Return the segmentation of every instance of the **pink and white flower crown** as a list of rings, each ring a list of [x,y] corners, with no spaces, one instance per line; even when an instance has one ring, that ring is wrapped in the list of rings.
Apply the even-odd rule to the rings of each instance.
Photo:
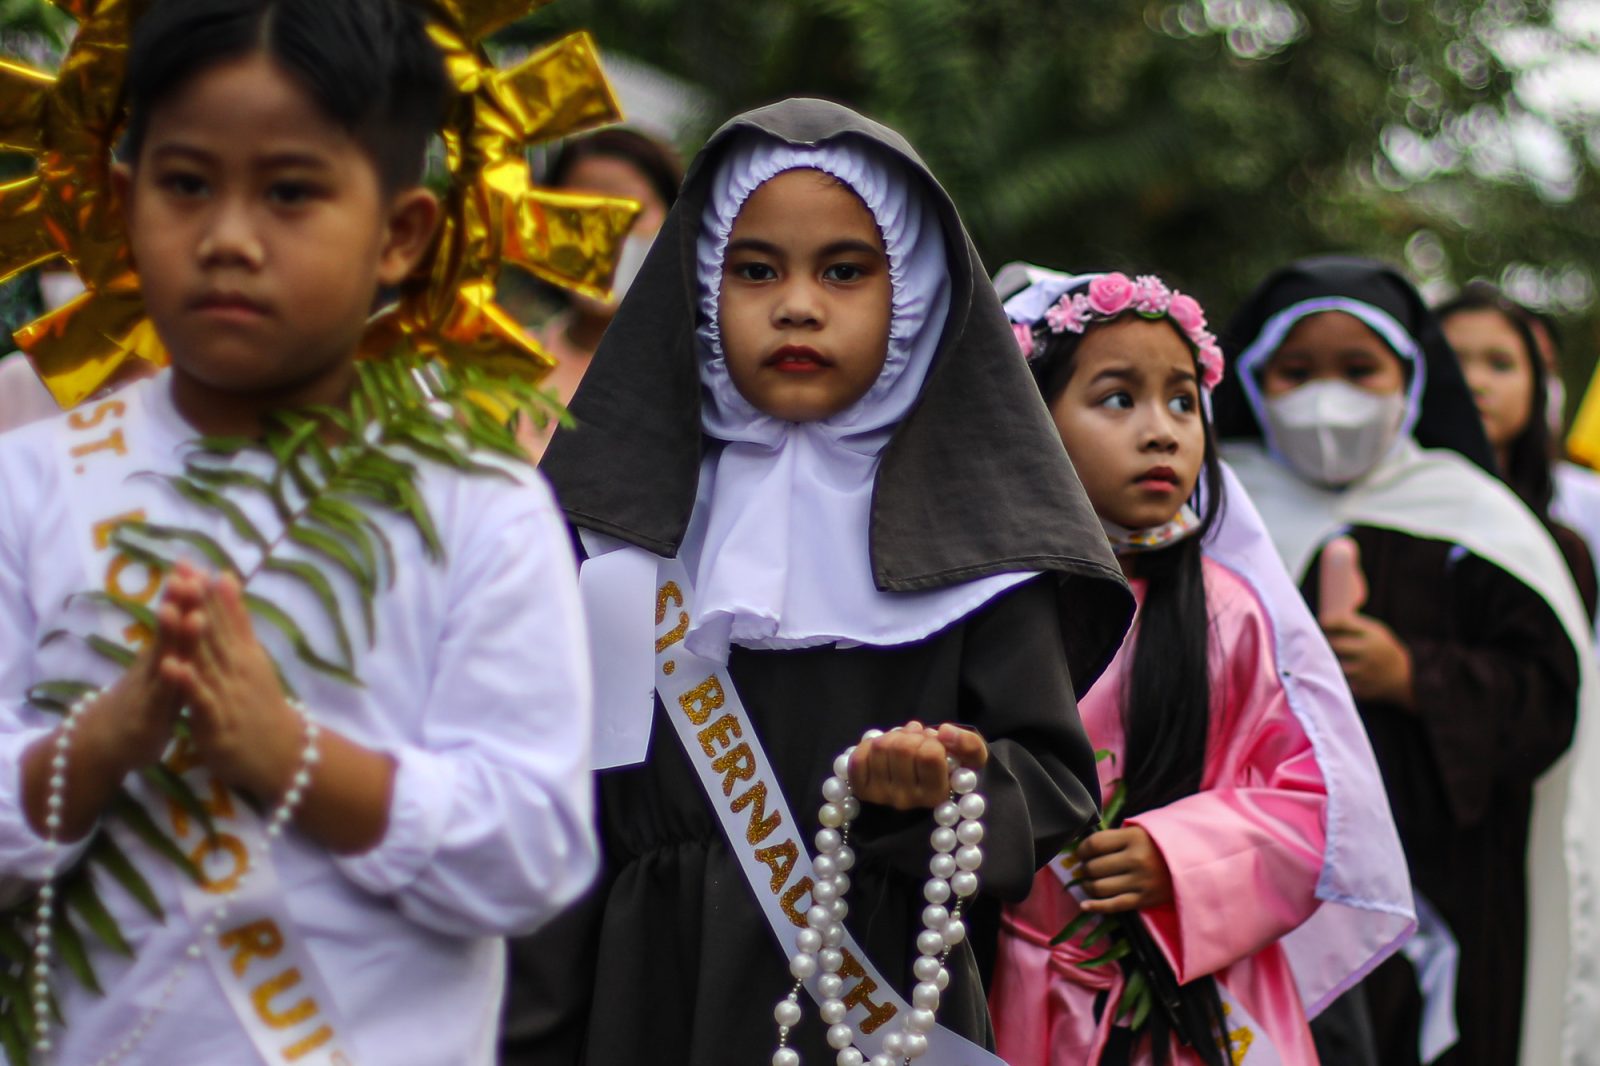
[[[1179,328],[1195,348],[1202,373],[1202,385],[1208,390],[1213,389],[1223,378],[1224,360],[1218,340],[1208,329],[1204,310],[1194,298],[1172,289],[1155,275],[1141,275],[1133,279],[1120,272],[1097,275],[1086,288],[1064,295],[1044,313],[1044,321],[1052,333],[1070,332],[1081,335],[1091,323],[1109,321],[1131,310],[1148,319],[1168,318]],[[1035,352],[1032,328],[1018,322],[1013,328],[1024,355],[1031,358]]]

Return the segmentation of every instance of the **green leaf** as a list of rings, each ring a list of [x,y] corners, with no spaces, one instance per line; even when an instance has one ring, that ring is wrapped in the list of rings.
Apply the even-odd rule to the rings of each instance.
[[[330,495],[313,500],[308,508],[309,516],[324,525],[332,532],[345,538],[361,556],[373,573],[383,573],[386,584],[392,585],[396,569],[392,544],[381,528],[356,505]]]
[[[1124,940],[1117,943],[1107,951],[1096,957],[1077,963],[1080,967],[1088,969],[1102,967],[1119,961],[1131,952],[1131,945],[1128,941]]]
[[[69,681],[50,681],[37,684],[28,690],[27,698],[30,704],[39,709],[52,713],[65,715],[81,698],[98,692],[98,687],[86,683]]]
[[[1096,917],[1091,912],[1081,911],[1057,934],[1051,939],[1050,944],[1053,946],[1068,942],[1076,937]]]
[[[67,908],[59,908],[51,926],[51,939],[57,954],[83,986],[97,995],[105,995],[90,961],[81,935],[68,917]]]
[[[291,541],[311,550],[338,567],[354,582],[360,593],[359,599],[368,643],[374,641],[376,628],[373,601],[377,593],[377,575],[364,564],[341,538],[313,526],[300,524],[288,528],[287,535]]]
[[[237,503],[213,489],[185,478],[168,475],[150,475],[163,481],[182,497],[195,505],[218,512],[238,536],[265,551],[269,549],[269,542]]]
[[[292,511],[281,489],[266,479],[254,473],[229,467],[216,467],[191,459],[186,465],[186,476],[193,481],[218,489],[229,488],[243,488],[259,493],[271,502],[280,520],[287,522],[291,519]]]
[[[171,837],[157,825],[147,810],[129,794],[124,791],[117,794],[110,807],[110,813],[114,816],[120,818],[141,841],[164,857],[198,885],[204,882],[204,876],[200,870]]]
[[[90,634],[84,638],[86,646],[96,654],[124,669],[131,667],[138,658],[134,652],[116,643],[96,634]]]
[[[103,904],[85,870],[80,867],[80,873],[66,879],[62,887],[68,905],[82,917],[87,927],[111,950],[126,957],[132,957],[134,953],[132,947],[126,940],[118,925]]]
[[[1132,1011],[1141,999],[1145,997],[1148,991],[1147,980],[1142,970],[1135,968],[1128,974],[1120,1001],[1117,1017],[1121,1019]]]
[[[1101,819],[1103,828],[1114,828],[1118,826],[1121,813],[1124,808],[1127,796],[1127,790],[1123,779],[1118,779],[1113,788],[1111,797],[1108,801]]]
[[[144,604],[98,590],[74,594],[69,599],[69,603],[82,602],[111,608],[121,613],[135,623],[155,632],[159,625],[155,612]]]
[[[182,543],[198,551],[218,571],[239,575],[243,572],[224,548],[211,537],[203,533],[185,528],[147,523],[131,522],[120,526],[113,536],[113,542],[122,547],[123,537],[147,537],[155,541]]]
[[[300,626],[284,611],[276,605],[260,596],[247,592],[244,597],[246,605],[252,613],[281,632],[289,642],[295,653],[306,665],[355,687],[363,687],[362,681],[347,667],[332,662],[319,655],[310,644]]]
[[[1093,946],[1112,933],[1115,922],[1109,918],[1098,922],[1095,926],[1083,940],[1082,945],[1086,949]]]
[[[18,1018],[12,1011],[20,1011],[20,1000],[13,998],[7,1002],[6,1007],[0,1014],[0,1047],[4,1050],[9,1066],[31,1066],[30,1052],[32,1041],[24,1039],[21,1032]]]
[[[31,1045],[37,1040],[36,1016],[32,1000],[32,991],[24,983],[23,976],[27,971],[21,970],[14,974],[0,974],[0,997],[6,1001],[5,1007],[0,1009],[0,1016],[16,1022],[24,1039]],[[0,1046],[4,1046],[3,1038],[0,1038]]]
[[[196,792],[183,777],[164,764],[156,763],[141,769],[140,775],[151,787],[176,804],[187,814],[201,824],[208,838],[214,837],[216,830],[211,814]]]
[[[137,869],[110,833],[103,832],[96,835],[95,841],[87,855],[88,861],[97,864],[153,917],[161,921],[165,921],[165,913],[151,885]]]
[[[1132,1016],[1130,1020],[1130,1028],[1137,1032],[1144,1028],[1149,1017],[1154,998],[1153,993],[1146,989],[1140,997],[1132,1012]]]
[[[328,617],[345,664],[350,667],[354,661],[354,651],[336,594],[331,583],[317,567],[302,560],[287,559],[270,556],[262,562],[261,570],[279,573],[296,579],[309,588]]]

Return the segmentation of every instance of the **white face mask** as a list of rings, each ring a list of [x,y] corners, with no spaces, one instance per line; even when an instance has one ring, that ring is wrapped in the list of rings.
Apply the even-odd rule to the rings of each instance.
[[[1395,441],[1406,412],[1406,399],[1403,393],[1377,394],[1344,381],[1317,381],[1265,400],[1264,412],[1277,452],[1303,477],[1327,486],[1343,486],[1366,475],[1383,459]]]
[[[655,234],[643,235],[631,233],[625,238],[618,256],[613,282],[609,306],[616,307],[620,304],[637,276],[655,239]]]

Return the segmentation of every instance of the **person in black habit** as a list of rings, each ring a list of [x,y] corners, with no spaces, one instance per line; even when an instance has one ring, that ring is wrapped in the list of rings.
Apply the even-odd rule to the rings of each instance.
[[[1580,655],[1588,654],[1586,616],[1561,556],[1540,522],[1491,474],[1495,462],[1455,357],[1414,287],[1392,268],[1364,260],[1332,257],[1295,262],[1264,280],[1223,335],[1232,371],[1214,399],[1223,454],[1245,483],[1340,659],[1375,749],[1419,900],[1423,945],[1449,935],[1460,946],[1454,1013],[1460,1041],[1433,1061],[1453,1066],[1507,1066],[1518,1061],[1529,924],[1527,859],[1535,784],[1572,741],[1580,688]],[[1413,963],[1402,953],[1385,963],[1313,1026],[1326,1062],[1403,1064],[1421,1059],[1425,1000]],[[1348,531],[1358,548],[1367,597],[1356,609],[1322,608],[1322,548],[1329,538]],[[1564,877],[1559,853],[1549,863],[1549,877]]]
[[[1035,872],[1096,822],[1098,798],[1094,758],[1075,705],[1118,648],[1133,612],[1129,591],[1028,374],[1003,311],[950,200],[901,136],[839,105],[798,98],[738,116],[710,139],[571,405],[577,428],[558,432],[543,464],[595,568],[608,547],[682,560],[695,588],[687,651],[724,662],[806,843],[815,831],[820,788],[837,756],[871,728],[890,731],[857,749],[848,771],[861,805],[846,925],[881,974],[908,998],[929,870],[929,808],[947,795],[946,752],[977,768],[987,805],[979,895],[968,915],[969,936],[952,951],[937,1022],[970,1042],[993,1047],[981,971],[992,953],[999,901],[1026,897]],[[662,1062],[717,1066],[774,1061],[774,1004],[789,992],[794,929],[774,930],[741,869],[713,805],[658,695],[643,760],[598,774],[604,874],[586,902],[551,929],[513,947],[512,993],[502,1047],[505,1064]],[[788,1038],[807,1064],[835,1062],[814,1005],[801,994],[807,1018]],[[598,671],[620,670],[640,649],[601,638],[594,649]]]

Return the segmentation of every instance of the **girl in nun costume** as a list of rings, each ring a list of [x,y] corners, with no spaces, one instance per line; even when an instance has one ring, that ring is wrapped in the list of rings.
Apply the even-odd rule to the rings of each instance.
[[[847,771],[860,803],[845,924],[881,982],[847,974],[842,995],[869,1061],[891,1061],[868,1045],[901,1022],[885,1020],[889,992],[908,998],[925,915],[932,805],[947,797],[946,752],[981,770],[979,790],[987,800],[979,901],[967,909],[969,935],[951,949],[937,1019],[963,1050],[930,1052],[918,1062],[994,1062],[979,959],[992,956],[997,901],[1023,899],[1037,871],[1094,822],[1098,797],[1094,759],[1074,703],[1113,655],[1132,614],[1127,586],[1033,387],[999,303],[951,202],[902,137],[836,104],[792,99],[734,118],[700,152],[674,209],[571,406],[578,428],[556,434],[543,466],[584,541],[586,586],[592,621],[601,688],[657,664],[654,709],[633,681],[600,696],[601,802],[605,872],[588,905],[536,952],[557,997],[521,1035],[521,1062],[738,1064],[780,1062],[773,1005],[796,985],[787,963],[811,899],[787,861],[750,871],[743,849],[768,831],[751,805],[727,817],[748,782],[706,777],[706,756],[732,757],[724,735],[683,735],[680,719],[704,708],[702,696],[662,699],[689,660],[724,671],[719,713],[742,701],[748,740],[762,749],[765,812],[785,800],[795,823],[763,838],[769,847],[790,830],[804,852],[817,828],[819,791],[838,755],[874,727],[891,732],[856,749]],[[805,1020],[786,1039],[808,1066],[863,1061],[830,1045],[804,991]],[[619,575],[643,561],[643,594]],[[670,572],[693,588],[668,590],[657,579]]]
[[[1367,594],[1318,611],[1371,737],[1416,887],[1423,931],[1405,955],[1381,966],[1362,988],[1381,1062],[1433,1061],[1488,1066],[1523,1062],[1553,1064],[1593,1043],[1594,895],[1588,879],[1589,826],[1561,813],[1588,809],[1577,780],[1568,806],[1563,774],[1550,775],[1548,797],[1535,819],[1535,787],[1571,744],[1588,658],[1587,620],[1562,557],[1538,520],[1492,475],[1493,457],[1454,356],[1416,290],[1393,269],[1363,259],[1325,258],[1297,262],[1270,276],[1248,300],[1227,331],[1231,373],[1214,397],[1222,451],[1257,504],[1291,574],[1318,610],[1326,542],[1347,531],[1357,546]],[[1533,929],[1528,929],[1530,828],[1533,836]],[[1448,957],[1459,946],[1459,970],[1451,996]],[[1524,973],[1528,960],[1528,1022],[1524,1027]]]
[[[1115,660],[1080,705],[1090,740],[1110,754],[1100,762],[1102,792],[1125,797],[1110,825],[1039,874],[1028,901],[1006,909],[991,999],[1000,1053],[1011,1066],[1151,1063],[1316,1065],[1308,1019],[1397,949],[1414,927],[1404,859],[1371,750],[1336,660],[1276,554],[1253,506],[1217,456],[1204,400],[1221,375],[1223,357],[1197,303],[1151,276],[1069,275],[1013,266],[996,282],[1002,292],[1027,282],[1005,305],[1072,460],[1140,601],[1136,624]],[[1120,966],[1088,966],[1114,942],[1095,929],[1115,913],[1134,951]]]

